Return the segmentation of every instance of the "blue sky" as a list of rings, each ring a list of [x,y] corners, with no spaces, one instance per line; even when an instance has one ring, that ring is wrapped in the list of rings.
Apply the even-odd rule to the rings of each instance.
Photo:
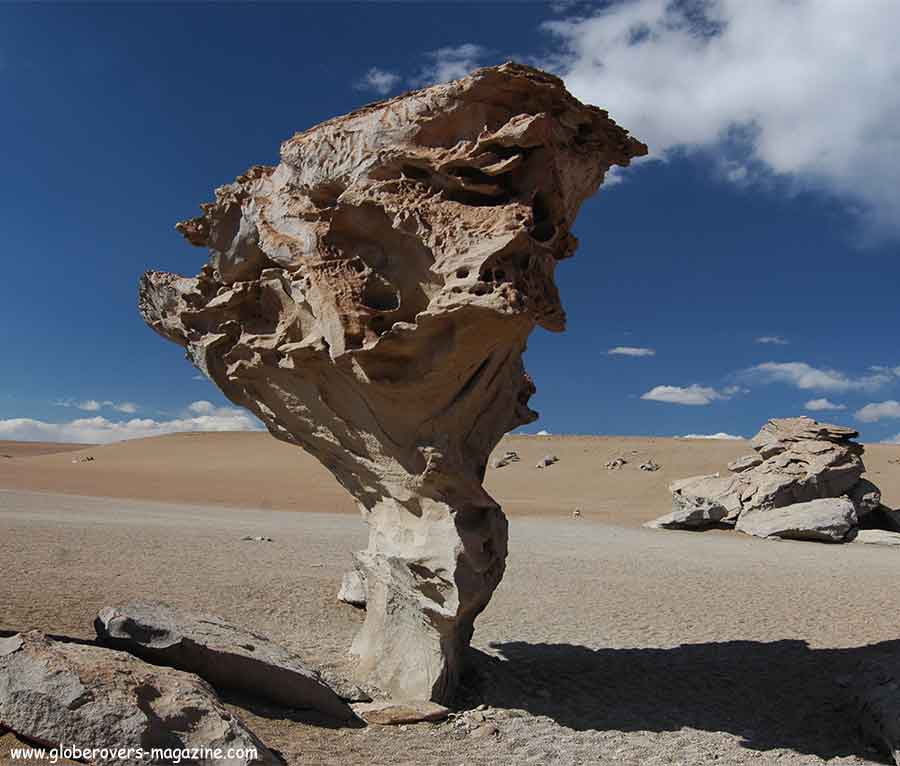
[[[753,434],[767,418],[804,413],[858,426],[867,442],[900,437],[900,350],[897,345],[897,286],[900,281],[900,97],[896,88],[900,62],[892,34],[900,20],[900,6],[891,2],[848,3],[716,0],[701,17],[685,4],[638,0],[613,4],[555,3],[432,4],[0,6],[0,140],[6,151],[0,209],[4,241],[0,336],[4,358],[0,387],[0,438],[109,440],[173,430],[253,428],[253,418],[232,408],[184,359],[181,351],[145,328],[136,310],[137,279],[148,268],[196,274],[203,260],[172,228],[249,165],[276,163],[279,143],[297,131],[378,98],[511,58],[557,70],[578,97],[601,106],[651,148],[652,157],[618,176],[583,208],[575,230],[582,247],[557,273],[570,327],[561,335],[535,330],[526,361],[539,389],[532,403],[543,417],[529,431],[623,434]]]

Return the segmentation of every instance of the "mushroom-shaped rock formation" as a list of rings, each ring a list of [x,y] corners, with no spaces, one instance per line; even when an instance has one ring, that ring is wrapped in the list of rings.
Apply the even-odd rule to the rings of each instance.
[[[202,206],[203,216],[176,225],[192,244],[209,248],[210,260],[195,279],[149,271],[140,284],[140,312],[154,330],[185,347],[189,358],[235,403],[253,411],[276,437],[304,448],[321,461],[357,500],[370,527],[369,547],[358,555],[368,590],[366,621],[353,647],[373,682],[398,697],[443,700],[453,691],[476,616],[484,609],[503,574],[507,552],[507,520],[482,485],[487,459],[503,434],[537,417],[527,404],[534,387],[521,362],[527,339],[536,323],[552,331],[564,330],[565,318],[553,277],[556,262],[573,254],[577,243],[569,231],[582,202],[597,189],[611,165],[624,166],[647,150],[601,110],[575,100],[556,76],[509,63],[477,71],[465,78],[380,102],[299,133],[283,144],[277,167],[256,167],[216,191],[216,201]]]

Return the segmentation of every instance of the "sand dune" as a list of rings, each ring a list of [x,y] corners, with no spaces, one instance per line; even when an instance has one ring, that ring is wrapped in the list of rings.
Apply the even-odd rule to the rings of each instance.
[[[290,511],[358,512],[352,499],[316,460],[300,450],[262,433],[183,433],[151,438],[0,461],[0,488]],[[517,450],[522,461],[500,469],[488,468],[486,487],[510,515],[568,515],[577,506],[587,518],[633,527],[670,510],[667,486],[673,479],[725,470],[726,462],[750,450],[746,442],[725,440],[688,440],[656,437],[506,436],[496,451]],[[900,462],[900,445],[868,445],[865,458],[870,478],[883,489],[887,505],[900,507]],[[559,463],[539,471],[534,465],[547,453],[558,455]],[[623,456],[629,463],[617,472],[603,467],[609,458]],[[649,457],[663,467],[652,474],[638,468]],[[36,450],[62,449],[65,445],[40,445]],[[95,459],[90,462],[72,462],[89,455]]]
[[[0,459],[9,459],[23,457],[30,457],[40,455],[74,451],[89,446],[80,444],[45,442],[31,442],[0,440]]]

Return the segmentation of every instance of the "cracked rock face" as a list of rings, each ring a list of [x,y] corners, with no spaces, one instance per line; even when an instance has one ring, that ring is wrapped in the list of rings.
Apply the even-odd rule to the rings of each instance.
[[[367,619],[353,646],[374,683],[398,697],[443,700],[452,692],[474,623],[503,575],[507,550],[507,518],[481,486],[488,456],[504,433],[536,418],[527,401],[535,389],[521,362],[527,339],[535,324],[560,332],[566,322],[553,276],[556,263],[573,254],[577,243],[569,231],[582,202],[595,191],[612,165],[624,165],[647,150],[599,109],[577,102],[554,76],[511,63],[477,71],[466,78],[377,103],[299,133],[283,144],[277,167],[256,167],[216,191],[216,201],[203,206],[203,215],[177,225],[190,243],[209,249],[209,262],[195,279],[149,271],[140,282],[140,310],[150,327],[186,348],[188,357],[235,403],[252,410],[275,436],[314,454],[356,498],[370,527],[369,547],[357,556],[367,583]]]
[[[149,758],[150,750],[221,750],[221,758],[202,758],[198,763],[215,763],[224,766],[255,766],[280,762],[241,721],[227,710],[207,684],[189,673],[150,665],[128,654],[94,646],[56,642],[35,631],[0,639],[0,723],[25,739],[50,747],[62,744],[83,749],[107,749],[91,759],[93,763],[130,765],[142,761],[135,753],[121,752],[130,748],[143,748]],[[152,763],[164,762],[159,756]]]
[[[756,454],[741,457],[728,465],[730,474],[692,477],[673,482],[669,488],[673,498],[673,512],[647,525],[660,528],[695,528],[717,523],[736,525],[738,530],[758,534],[761,530],[802,527],[804,520],[809,520],[810,539],[825,539],[815,534],[824,517],[833,518],[836,531],[825,536],[829,539],[844,539],[849,529],[857,524],[859,518],[880,507],[880,493],[875,485],[861,477],[865,470],[862,458],[863,446],[852,441],[859,433],[846,427],[820,423],[808,417],[771,419],[750,442]],[[793,515],[776,514],[780,509],[793,508],[800,504],[810,505]],[[845,505],[825,502],[846,497]]]
[[[340,696],[339,690],[345,690],[353,700],[369,698],[346,682],[339,682],[334,689],[316,669],[306,665],[299,657],[266,637],[233,625],[218,617],[184,613],[160,602],[136,601],[120,607],[104,607],[94,622],[98,638],[104,644],[132,654],[154,664],[171,666],[197,675],[217,687],[235,689],[289,708],[314,709],[340,720],[353,718],[353,712]]]

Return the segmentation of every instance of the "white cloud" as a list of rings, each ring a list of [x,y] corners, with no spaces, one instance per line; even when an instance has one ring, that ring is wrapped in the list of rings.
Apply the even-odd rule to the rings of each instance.
[[[429,63],[424,67],[419,76],[413,79],[413,85],[420,86],[446,82],[464,77],[480,66],[480,62],[487,55],[487,50],[478,44],[465,43],[460,45],[445,47],[426,53]]]
[[[70,399],[53,401],[54,406],[70,407],[74,407],[87,412],[97,412],[104,408],[110,408],[123,413],[132,414],[138,411],[139,406],[132,402],[116,402],[109,400],[100,401],[93,399],[77,402]]]
[[[826,398],[818,398],[816,399],[811,399],[804,404],[804,408],[809,411],[834,411],[845,410],[846,406],[844,404],[834,403]]]
[[[62,423],[53,423],[27,418],[0,419],[0,439],[31,441],[47,441],[93,443],[106,443],[128,439],[148,437],[183,431],[202,431],[207,432],[230,431],[253,431],[262,429],[261,423],[250,414],[242,410],[227,408],[205,407],[209,402],[196,402],[189,406],[184,417],[161,421],[148,418],[136,418],[125,421],[113,421],[101,416],[78,419]]]
[[[833,369],[820,369],[803,362],[792,362],[786,363],[766,362],[745,370],[743,376],[764,383],[783,383],[792,385],[802,390],[818,390],[834,392],[844,392],[856,390],[868,391],[877,389],[892,381],[892,376],[884,373],[876,373],[855,378]]]
[[[381,95],[385,95],[392,91],[402,79],[399,74],[375,67],[371,67],[362,78],[355,83],[354,87],[360,90],[371,90]]]
[[[748,172],[775,174],[795,181],[797,186],[823,189],[848,201],[880,230],[898,233],[900,217],[900,101],[896,94],[900,63],[896,45],[900,6],[896,0],[752,0],[709,0],[694,2],[636,0],[612,3],[592,15],[544,22],[559,48],[551,55],[571,91],[580,99],[599,105],[648,145],[656,158],[683,149],[710,151],[744,169],[734,180],[745,184]]]
[[[713,388],[694,384],[686,387],[662,385],[657,386],[642,395],[641,399],[645,400],[692,406],[701,406],[710,404],[714,400],[728,399],[734,393],[738,392],[732,388],[728,390],[732,393],[720,392]]]
[[[614,355],[634,357],[643,357],[654,356],[656,352],[654,349],[641,347],[618,346],[608,350],[607,355]]]
[[[856,419],[865,422],[876,422],[882,419],[889,419],[900,418],[900,402],[893,400],[889,400],[879,403],[870,403],[858,410],[855,414]]]
[[[686,439],[727,440],[741,440],[745,437],[736,435],[729,434],[725,432],[719,432],[712,434],[688,434],[676,438]]]
[[[780,345],[788,345],[789,341],[784,338],[780,336],[760,336],[755,339],[755,342],[759,344]]]
[[[538,431],[535,435],[546,436],[547,436],[551,435],[549,431],[543,429]]]
[[[188,410],[192,413],[199,415],[205,415],[212,414],[216,409],[214,405],[210,402],[205,400],[199,400],[192,403],[188,406]]]

